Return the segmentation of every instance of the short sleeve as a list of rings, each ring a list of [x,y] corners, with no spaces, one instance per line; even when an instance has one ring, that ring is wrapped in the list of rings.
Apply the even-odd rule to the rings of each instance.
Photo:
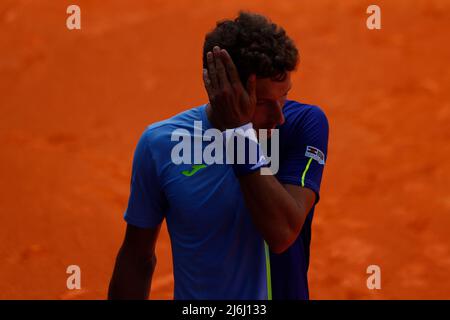
[[[286,148],[281,157],[280,168],[277,174],[278,180],[284,184],[292,184],[308,188],[312,190],[316,193],[316,205],[319,201],[320,197],[320,187],[324,168],[327,157],[329,128],[328,121],[325,114],[319,107],[313,106],[300,121],[293,122],[291,129],[286,137],[287,141]]]
[[[151,154],[149,138],[149,131],[147,130],[141,137],[135,150],[132,168],[131,182],[130,189],[130,194],[127,208],[123,217],[127,223],[143,228],[148,228],[155,227],[161,223],[167,209],[167,203],[163,192],[160,187],[160,184],[156,170],[155,164]]]

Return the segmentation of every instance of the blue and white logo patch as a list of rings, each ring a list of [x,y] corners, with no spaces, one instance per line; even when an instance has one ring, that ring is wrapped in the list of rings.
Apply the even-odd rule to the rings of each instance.
[[[324,153],[320,150],[319,149],[312,146],[307,146],[306,149],[305,156],[311,158],[315,160],[320,164],[324,165],[325,164],[325,160]]]

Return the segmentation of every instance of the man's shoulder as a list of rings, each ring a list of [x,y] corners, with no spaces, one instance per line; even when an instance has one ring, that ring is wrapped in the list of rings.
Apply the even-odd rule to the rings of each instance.
[[[198,107],[194,107],[179,113],[167,119],[156,122],[151,124],[146,127],[142,135],[142,136],[148,143],[153,144],[164,142],[170,141],[173,132],[178,129],[184,129],[189,131],[193,130],[195,121],[202,121],[201,109],[203,106]]]
[[[328,119],[325,113],[322,108],[316,105],[303,103],[292,100],[288,100],[285,104],[283,110],[285,121],[281,128],[295,128],[301,130],[307,128],[314,128],[319,130],[320,128],[328,130]]]
[[[287,100],[283,109],[284,115],[288,124],[289,120],[298,121],[305,121],[313,119],[319,119],[327,122],[327,118],[326,114],[322,108],[317,105],[311,104],[302,103],[294,100]]]

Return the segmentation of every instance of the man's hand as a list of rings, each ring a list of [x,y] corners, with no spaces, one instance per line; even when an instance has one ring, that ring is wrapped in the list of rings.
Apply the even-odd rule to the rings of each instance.
[[[211,106],[211,119],[215,127],[222,130],[239,127],[251,121],[256,105],[256,77],[253,73],[248,79],[246,89],[243,86],[240,80],[238,72],[230,56],[227,51],[216,46],[213,51],[207,53],[207,58],[208,70],[203,69],[203,78],[205,87],[207,91]]]

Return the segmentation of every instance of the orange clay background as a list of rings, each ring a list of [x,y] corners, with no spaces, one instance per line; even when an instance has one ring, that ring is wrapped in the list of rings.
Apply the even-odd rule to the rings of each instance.
[[[301,64],[293,79],[295,85],[290,98],[322,106],[330,122],[329,158],[324,173],[321,196],[313,225],[312,253],[309,277],[312,299],[419,299],[450,298],[450,160],[449,43],[450,1],[440,1],[282,0],[278,1],[204,0],[75,1],[81,8],[82,30],[69,31],[66,27],[68,1],[1,0],[0,9],[0,299],[105,299],[116,254],[124,235],[125,225],[122,216],[127,204],[132,157],[137,140],[147,125],[207,101],[201,78],[201,50],[205,33],[221,18],[236,16],[238,9],[248,9],[269,15],[273,21],[282,24],[301,50]],[[164,225],[157,247],[158,262],[150,298],[171,299],[173,290],[172,264],[169,239]],[[366,28],[366,8],[374,2],[382,9],[382,29],[371,31]],[[371,291],[366,288],[366,267],[379,264],[382,274],[382,290]],[[73,264],[81,266],[81,290],[69,291],[66,287],[66,267]]]

